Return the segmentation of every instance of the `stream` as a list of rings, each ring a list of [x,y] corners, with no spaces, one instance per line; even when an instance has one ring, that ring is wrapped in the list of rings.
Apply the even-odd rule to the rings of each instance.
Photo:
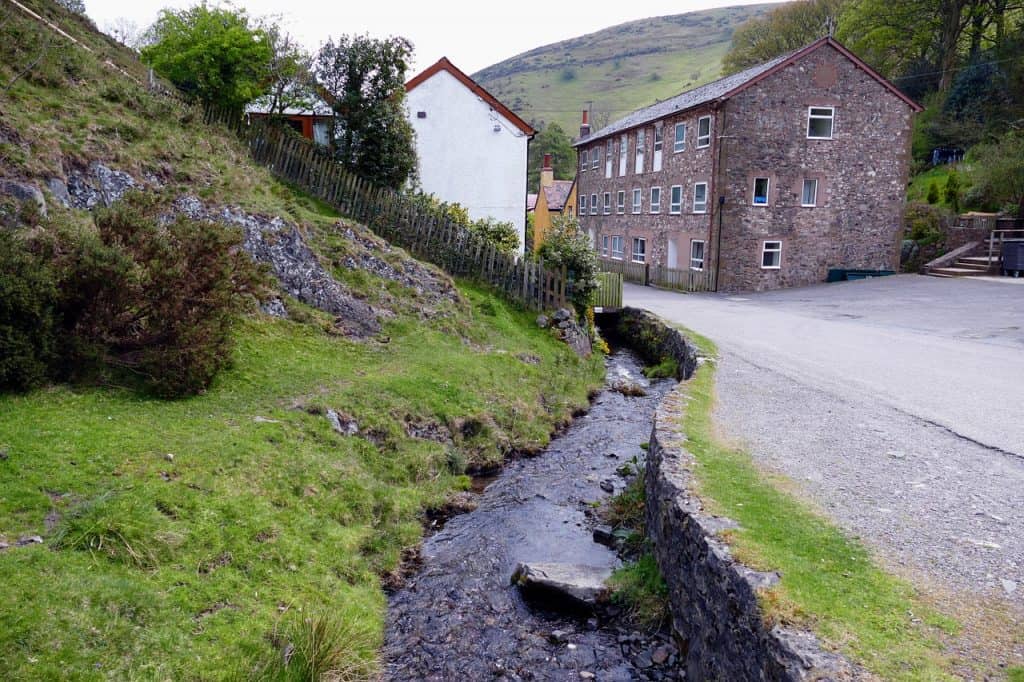
[[[647,381],[638,358],[626,349],[613,353],[607,361],[606,385],[586,415],[579,417],[537,457],[513,461],[481,492],[477,510],[450,519],[443,529],[423,541],[421,570],[390,598],[384,654],[386,680],[569,680],[594,679],[605,681],[683,679],[675,665],[676,653],[661,635],[649,636],[587,614],[573,615],[546,609],[544,604],[528,604],[509,580],[518,562],[563,562],[603,567],[620,565],[614,551],[592,540],[593,521],[587,516],[595,503],[610,496],[603,487],[621,491],[626,481],[615,472],[622,464],[644,460],[641,444],[649,441],[655,407],[676,383],[670,380]],[[647,396],[627,397],[609,387],[622,379],[644,386]]]

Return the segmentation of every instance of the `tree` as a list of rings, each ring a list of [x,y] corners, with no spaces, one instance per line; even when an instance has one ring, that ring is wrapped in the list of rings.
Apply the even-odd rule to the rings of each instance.
[[[575,177],[576,163],[576,153],[572,146],[571,140],[559,124],[553,122],[544,127],[534,138],[530,143],[528,154],[528,186],[532,192],[538,191],[540,170],[542,166],[544,154],[550,153],[552,157],[552,165],[555,179],[569,180]]]
[[[547,234],[537,256],[546,266],[565,267],[573,280],[573,286],[571,299],[580,319],[592,320],[593,308],[593,301],[598,285],[597,275],[599,270],[595,251],[589,237],[582,229],[576,217],[569,215],[557,215],[552,222],[552,228]]]
[[[1024,130],[1011,130],[996,141],[977,145],[971,151],[971,177],[973,184],[968,194],[969,199],[974,196],[982,206],[996,208],[1011,207],[1016,211],[1019,218],[1024,219]]]
[[[802,0],[778,6],[763,17],[749,20],[735,31],[730,50],[723,59],[723,69],[726,74],[731,74],[762,63],[775,57],[797,49],[831,32],[835,28],[844,7],[850,0]]]
[[[265,30],[250,20],[244,10],[209,6],[204,3],[184,11],[163,10],[155,24],[149,30],[148,45],[141,50],[142,60],[183,90],[207,102],[238,109],[266,92],[270,74],[272,47]]]
[[[330,39],[323,45],[314,60],[314,72],[324,98],[334,111],[331,152],[347,169],[379,185],[396,189],[403,186],[415,169],[416,157],[413,141],[413,130],[404,113],[404,82],[413,47],[406,38],[373,39],[368,36],[341,36],[336,43]]]
[[[140,49],[144,43],[143,38],[143,31],[139,28],[138,24],[130,19],[124,17],[120,17],[107,23],[104,28],[104,32],[109,36],[126,47],[135,50]]]
[[[317,99],[312,81],[312,58],[291,35],[283,31],[278,23],[269,23],[264,26],[271,48],[271,58],[269,66],[269,92],[260,100],[267,113],[282,114],[289,108],[308,110],[313,109]]]
[[[86,9],[83,0],[57,0],[57,4],[74,13],[81,15],[86,15]]]
[[[960,183],[959,176],[955,168],[948,174],[944,192],[944,201],[950,207],[954,213],[959,213],[960,207]]]

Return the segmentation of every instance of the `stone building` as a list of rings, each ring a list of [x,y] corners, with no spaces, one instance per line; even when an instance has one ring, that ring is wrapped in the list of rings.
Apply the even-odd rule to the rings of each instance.
[[[794,52],[647,107],[591,134],[585,112],[580,138],[575,144],[580,159],[577,180],[579,217],[601,256],[681,269],[714,269],[714,288],[724,291],[763,290],[823,282],[830,268],[895,270],[898,264],[913,114],[922,108],[829,36]]]

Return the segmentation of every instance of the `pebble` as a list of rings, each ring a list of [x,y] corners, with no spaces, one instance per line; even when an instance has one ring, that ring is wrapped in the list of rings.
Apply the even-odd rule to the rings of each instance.
[[[176,456],[172,453],[167,453],[164,455],[164,459],[169,462],[173,462]]]
[[[600,488],[605,492],[610,494],[614,492],[615,488],[613,483],[609,480],[605,479],[600,482]]]
[[[672,652],[666,647],[662,646],[655,649],[651,654],[651,659],[655,664],[660,665],[667,661]]]
[[[582,680],[583,679],[591,680],[596,678],[596,676],[593,672],[585,671],[580,671],[579,676]]]

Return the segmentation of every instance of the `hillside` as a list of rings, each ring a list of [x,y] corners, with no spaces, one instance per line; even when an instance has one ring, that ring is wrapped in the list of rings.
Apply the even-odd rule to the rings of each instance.
[[[0,228],[19,237],[96,232],[94,207],[133,201],[129,188],[192,220],[244,230],[244,248],[277,278],[275,298],[234,322],[232,362],[201,395],[164,401],[121,381],[50,384],[26,393],[0,393],[0,655],[5,679],[374,679],[386,605],[382,588],[421,539],[426,509],[442,508],[468,485],[467,466],[492,466],[512,449],[535,450],[580,407],[604,374],[600,356],[583,361],[525,313],[483,288],[453,280],[270,176],[225,129],[204,125],[198,110],[143,88],[147,73],[134,56],[49,0],[22,0],[81,44],[73,43],[5,2],[0,3],[0,195]],[[303,283],[290,280],[301,270],[314,278]],[[282,258],[298,262],[291,273],[283,269]]]
[[[595,125],[599,127],[631,111],[719,77],[722,58],[728,50],[734,29],[748,19],[765,14],[773,5],[761,4],[714,9],[629,22],[586,35],[537,48],[474,73],[473,78],[531,124],[538,127],[554,120],[571,134],[578,129],[580,112],[591,101]]]

